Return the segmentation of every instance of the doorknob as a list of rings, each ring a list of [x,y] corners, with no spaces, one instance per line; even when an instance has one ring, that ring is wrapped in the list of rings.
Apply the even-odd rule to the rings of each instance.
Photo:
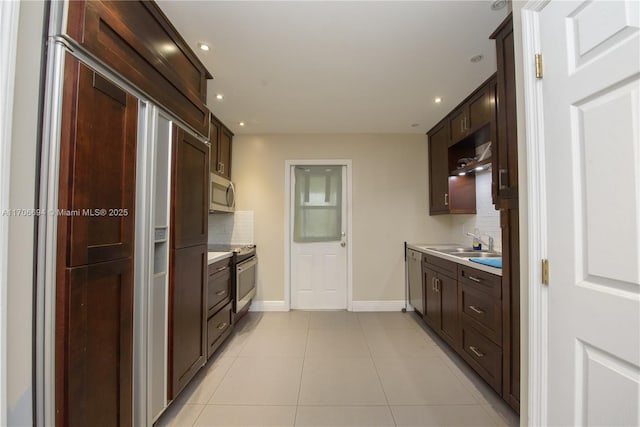
[[[346,244],[343,240],[340,244],[341,247],[345,247],[346,245]]]

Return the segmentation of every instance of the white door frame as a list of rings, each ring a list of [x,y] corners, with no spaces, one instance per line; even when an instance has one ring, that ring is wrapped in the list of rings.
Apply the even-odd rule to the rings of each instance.
[[[352,291],[352,249],[353,245],[352,236],[352,159],[307,159],[305,160],[285,160],[285,165],[284,230],[285,257],[284,276],[284,285],[285,311],[291,310],[291,228],[290,224],[291,218],[292,190],[291,192],[292,172],[292,167],[297,165],[306,166],[317,166],[330,165],[345,166],[346,170],[347,212],[346,224],[347,230],[346,234],[347,240],[347,310],[352,311],[353,298]]]
[[[529,324],[528,361],[529,368],[528,383],[528,425],[547,425],[548,357],[548,288],[542,284],[541,261],[547,258],[548,247],[547,243],[546,170],[543,112],[542,81],[535,77],[535,54],[540,52],[540,39],[538,15],[550,1],[535,0],[527,3],[522,10],[523,71],[527,158],[528,192],[528,270]]]
[[[7,425],[7,389],[6,376],[7,368],[6,364],[7,348],[7,324],[8,254],[8,245],[9,217],[1,212],[9,208],[10,158],[11,152],[13,109],[15,74],[17,55],[19,15],[20,3],[12,1],[1,1],[0,6],[0,66],[0,119],[0,263],[0,425]]]

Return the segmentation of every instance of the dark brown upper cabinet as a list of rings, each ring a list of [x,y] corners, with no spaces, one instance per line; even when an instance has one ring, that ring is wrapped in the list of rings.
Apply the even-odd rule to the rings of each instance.
[[[511,207],[517,207],[518,191],[518,160],[516,102],[515,71],[515,63],[512,16],[510,14],[490,38],[496,40],[497,66],[497,146],[494,153],[494,170],[493,181],[495,186],[496,200],[496,205],[503,205]]]
[[[212,76],[170,22],[154,1],[125,1],[79,0],[69,2],[66,33],[86,49],[156,101],[180,117],[202,135],[208,135],[209,119],[209,111],[205,104],[207,82]]]
[[[464,170],[465,174],[460,174],[457,168],[459,159],[476,157],[476,147],[495,140],[495,107],[496,103],[495,76],[491,76],[477,89],[440,122],[427,133],[429,141],[429,189],[430,215],[447,214],[476,214],[475,166],[486,165],[492,161],[488,158]]]
[[[211,124],[210,133],[211,147],[210,170],[211,172],[231,180],[231,164],[232,142],[234,134],[219,120],[211,113]]]
[[[450,176],[450,167],[448,149],[449,138],[447,130],[447,122],[445,119],[428,133],[429,141],[429,215],[450,214],[472,214],[476,212],[475,176]]]
[[[209,180],[208,168],[209,164],[209,149],[208,145],[178,126],[174,126],[174,136],[173,193],[172,197],[173,203],[173,248],[184,248],[207,243],[208,229],[208,206]]]
[[[492,116],[492,110],[494,107],[494,99],[491,92],[491,88],[488,82],[485,82],[456,109],[448,118],[448,123],[450,136],[450,140],[449,144],[452,145],[470,136],[483,127],[490,123]]]

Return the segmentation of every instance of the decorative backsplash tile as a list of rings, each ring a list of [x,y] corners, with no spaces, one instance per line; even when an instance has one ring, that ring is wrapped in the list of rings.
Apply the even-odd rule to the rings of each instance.
[[[228,214],[209,214],[208,237],[209,244],[250,244],[254,243],[254,211],[238,211]]]

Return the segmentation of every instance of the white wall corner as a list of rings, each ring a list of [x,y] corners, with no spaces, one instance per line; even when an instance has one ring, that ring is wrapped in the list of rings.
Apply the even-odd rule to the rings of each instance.
[[[394,300],[372,301],[364,301],[352,301],[352,312],[388,312],[401,311],[405,306],[405,300]],[[407,305],[407,311],[412,311],[411,307]]]

